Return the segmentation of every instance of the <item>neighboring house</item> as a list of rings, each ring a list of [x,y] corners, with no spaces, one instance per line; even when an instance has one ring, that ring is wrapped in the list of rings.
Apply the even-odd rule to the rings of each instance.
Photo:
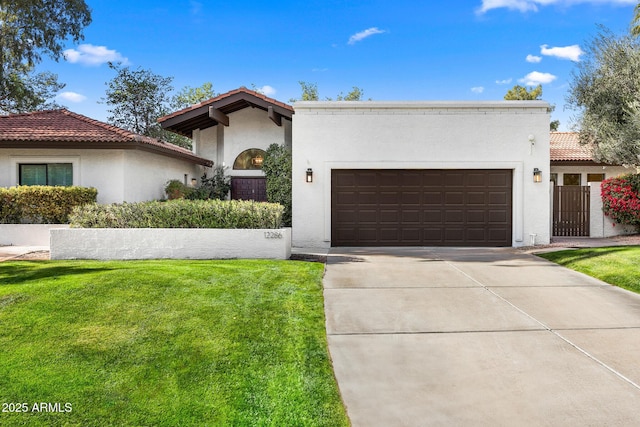
[[[274,143],[292,148],[292,118],[294,111],[291,106],[246,88],[239,88],[161,118],[159,122],[164,129],[192,138],[194,155],[210,159],[217,165],[225,166],[227,175],[231,176],[231,198],[266,201],[266,187],[262,164],[267,148]]]
[[[177,179],[187,184],[201,176],[205,170],[213,165],[212,161],[195,155],[190,151],[162,141],[138,135],[108,124],[62,109],[4,116],[0,116],[0,186],[5,187],[20,185],[74,185],[97,188],[99,203],[132,202],[164,198],[164,185],[168,180]]]
[[[593,157],[588,147],[579,143],[579,134],[576,132],[550,132],[550,157],[551,173],[550,180],[559,186],[586,186],[593,182],[600,182],[605,179],[628,173],[634,173],[634,169],[629,169],[619,165],[612,165],[596,162]]]
[[[293,245],[301,247],[354,246],[519,246],[548,243],[550,239],[550,215],[549,180],[549,104],[541,101],[456,102],[366,102],[296,102],[293,126]]]
[[[579,143],[579,134],[575,132],[550,132],[550,158],[551,172],[550,179],[554,184],[552,191],[553,198],[551,222],[552,236],[604,237],[629,233],[628,227],[612,227],[612,221],[603,215],[600,191],[600,181],[628,173],[635,173],[634,169],[626,168],[622,166],[605,164],[595,161],[589,148]]]

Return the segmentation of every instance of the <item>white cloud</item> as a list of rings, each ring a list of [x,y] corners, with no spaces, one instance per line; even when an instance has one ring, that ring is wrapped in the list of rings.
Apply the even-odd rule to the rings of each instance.
[[[557,76],[553,75],[549,73],[544,73],[536,71],[533,71],[521,79],[519,79],[519,82],[523,83],[528,86],[536,86],[539,84],[545,84],[550,83],[557,79]]]
[[[569,6],[582,3],[593,4],[627,5],[633,5],[637,4],[637,0],[482,0],[482,5],[475,11],[479,14],[485,13],[492,9],[505,8],[522,12],[537,12],[540,6],[554,5]]]
[[[376,34],[382,34],[386,32],[386,31],[378,29],[377,27],[372,27],[357,33],[353,35],[349,38],[348,44],[352,45],[366,38]]]
[[[129,63],[128,59],[124,57],[117,51],[109,49],[105,46],[95,46],[91,44],[80,44],[77,49],[68,49],[63,52],[63,54],[66,60],[72,63],[78,63],[91,66],[97,66],[109,62],[120,62],[126,65]]]
[[[273,96],[277,93],[276,89],[268,85],[265,85],[257,89],[258,92],[263,94],[267,96]]]
[[[480,94],[484,92],[484,87],[480,86],[478,87],[472,87],[471,90],[473,93]]]
[[[57,95],[57,98],[61,99],[65,101],[76,103],[78,103],[82,102],[87,99],[87,97],[81,94],[69,91],[65,91]]]
[[[526,61],[530,63],[538,63],[542,61],[542,57],[529,54],[526,58]]]
[[[511,83],[513,79],[511,78],[507,78],[509,79],[500,80],[496,80],[496,84],[502,85],[506,84],[510,84]]]
[[[584,54],[584,52],[578,45],[574,45],[562,47],[556,47],[548,48],[547,45],[541,45],[541,54],[548,56],[556,57],[562,59],[567,59],[576,62],[580,62],[580,56]]]

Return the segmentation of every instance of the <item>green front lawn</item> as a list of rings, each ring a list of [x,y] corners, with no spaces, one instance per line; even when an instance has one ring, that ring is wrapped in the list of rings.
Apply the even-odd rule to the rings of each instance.
[[[321,281],[323,269],[322,264],[290,261],[227,261],[156,261],[110,262],[73,261],[0,263],[0,404],[0,425],[139,426],[220,426],[224,425],[331,426],[349,425],[330,364],[326,342]],[[28,413],[15,413],[16,409],[26,409]]]
[[[596,248],[569,250],[539,254],[539,256],[564,266],[634,292],[640,293],[640,246],[617,246],[616,247]]]

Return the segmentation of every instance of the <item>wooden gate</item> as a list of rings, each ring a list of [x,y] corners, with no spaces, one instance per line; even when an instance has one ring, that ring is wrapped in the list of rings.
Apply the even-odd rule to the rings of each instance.
[[[553,200],[553,236],[580,236],[584,237],[589,236],[590,222],[590,187],[586,186],[555,186]]]

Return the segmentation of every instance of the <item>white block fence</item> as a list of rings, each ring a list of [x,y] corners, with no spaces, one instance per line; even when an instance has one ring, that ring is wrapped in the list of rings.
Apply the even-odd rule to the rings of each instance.
[[[291,228],[273,229],[156,229],[152,228],[136,229],[114,229],[71,228],[67,229],[51,229],[50,256],[52,260],[73,259],[117,260],[152,259],[229,259],[233,258],[272,259],[289,259],[291,252]]]
[[[603,206],[600,187],[599,183],[594,183],[597,185],[590,185],[590,237],[595,238],[610,237],[624,235],[635,234],[636,232],[635,227],[618,224],[613,225],[614,221],[610,218],[604,215],[602,208]]]
[[[69,228],[68,224],[0,224],[0,246],[49,246],[50,242],[50,230],[58,228]]]

